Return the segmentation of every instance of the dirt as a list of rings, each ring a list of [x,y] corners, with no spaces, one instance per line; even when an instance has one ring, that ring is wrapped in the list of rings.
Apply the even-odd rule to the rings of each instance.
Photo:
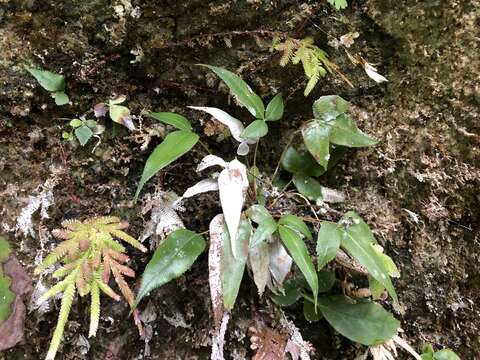
[[[479,0],[409,1],[378,0],[350,1],[348,9],[337,12],[324,2],[268,1],[130,1],[76,0],[70,1],[0,0],[0,231],[8,236],[17,256],[32,278],[37,255],[46,253],[55,242],[49,233],[66,218],[114,214],[131,222],[130,233],[139,236],[146,221],[133,197],[145,160],[166,131],[163,126],[139,114],[144,110],[175,111],[188,117],[212,153],[230,157],[235,143],[209,135],[204,116],[187,109],[187,105],[219,106],[241,119],[248,119],[247,112],[235,106],[217,80],[194,63],[214,64],[238,71],[266,99],[280,90],[287,99],[285,118],[271,127],[272,140],[260,143],[260,165],[271,174],[292,131],[311,116],[311,103],[321,95],[338,94],[350,101],[359,127],[382,140],[377,147],[349,152],[332,172],[319,179],[327,186],[344,191],[349,197],[337,210],[354,209],[365,218],[400,269],[402,276],[395,283],[402,307],[399,317],[407,339],[418,348],[425,342],[453,348],[464,359],[480,358],[479,198],[480,113]],[[186,275],[154,292],[143,306],[156,315],[149,344],[150,359],[209,359],[211,316],[205,253]],[[97,338],[84,340],[88,326],[88,299],[76,300],[58,359],[143,359],[146,344],[138,335],[126,305],[103,299],[101,324]],[[305,79],[300,66],[279,67],[279,56],[268,51],[272,38],[255,32],[260,29],[279,31],[300,38],[311,35],[355,86],[351,88],[334,73],[321,80],[308,99],[303,96]],[[93,153],[94,141],[83,147],[62,140],[62,131],[69,130],[67,122],[114,95],[125,94],[140,131],[132,134],[123,128],[113,137],[111,121],[104,121],[107,129]],[[228,334],[230,358],[241,359],[252,355],[247,334],[253,316],[268,316],[268,305],[257,297],[252,282],[244,281]],[[43,315],[35,309],[27,316],[25,342],[1,354],[0,359],[42,359],[55,324],[58,303]],[[362,349],[333,333],[326,323],[309,324],[296,316],[295,308],[290,315],[317,350],[314,359],[352,359]],[[142,193],[154,192],[155,186],[180,193],[201,177],[193,172],[198,160],[207,153],[201,146],[148,182]],[[72,105],[59,107],[23,68],[28,64],[65,74]],[[216,195],[205,195],[186,203],[187,210],[181,214],[187,228],[205,231],[211,218],[220,211]],[[349,50],[375,65],[390,82],[376,85],[361,68],[352,64],[343,48],[331,47],[332,41],[351,31],[361,34]],[[17,218],[33,196],[46,195],[51,189],[53,202],[45,205],[48,218],[34,214],[31,234],[15,229]],[[131,250],[132,266],[140,274],[150,256]],[[41,280],[51,286],[48,275]]]

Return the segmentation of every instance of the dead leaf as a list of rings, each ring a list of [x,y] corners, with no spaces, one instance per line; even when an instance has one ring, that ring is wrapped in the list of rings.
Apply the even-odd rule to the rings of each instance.
[[[202,193],[213,191],[217,191],[219,190],[218,181],[217,179],[205,179],[200,181],[186,190],[182,196],[182,198],[189,198]]]
[[[262,324],[256,327],[250,327],[249,329],[251,345],[251,349],[257,352],[251,360],[287,360],[285,350],[287,338],[276,331]]]
[[[304,341],[302,336],[300,332],[293,322],[288,320],[284,314],[281,319],[281,324],[290,337],[285,348],[285,352],[290,354],[293,360],[298,360],[299,358],[302,360],[310,360],[309,352],[310,353],[314,351],[313,346],[308,342]]]
[[[224,224],[224,218],[222,214],[217,214],[211,221],[209,226],[210,242],[208,259],[209,275],[209,282],[214,320],[214,327],[217,331],[220,326],[224,310],[223,301],[223,297],[221,277],[221,264]]]
[[[287,275],[290,271],[293,261],[278,238],[275,238],[273,242],[269,244],[269,254],[270,258],[269,265],[269,269],[275,284],[277,288],[282,288],[282,285]]]
[[[4,273],[12,279],[11,291],[16,294],[16,295],[13,305],[12,315],[0,325],[0,351],[3,351],[12,347],[24,339],[24,326],[26,313],[26,309],[22,298],[32,291],[32,283],[30,278],[14,255],[10,255],[8,261],[4,263],[3,268]]]
[[[223,159],[215,155],[209,155],[205,156],[197,167],[196,170],[198,172],[202,171],[212,166],[222,166],[220,167],[225,168],[229,165]]]
[[[267,284],[270,280],[270,276],[269,267],[270,261],[269,246],[266,242],[262,242],[249,250],[249,263],[252,270],[254,281],[256,285],[258,290],[259,296],[262,296],[263,293]]]

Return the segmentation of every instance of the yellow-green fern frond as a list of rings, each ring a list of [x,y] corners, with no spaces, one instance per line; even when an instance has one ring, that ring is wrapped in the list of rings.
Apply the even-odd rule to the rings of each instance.
[[[66,255],[72,252],[78,251],[78,243],[73,239],[64,241],[60,244],[53,250],[49,254],[39,266],[34,270],[34,274],[38,275],[38,274],[42,273],[45,269],[52,265],[56,263]]]
[[[107,285],[100,280],[96,280],[96,282],[101,291],[107,295],[108,296],[117,301],[121,300],[120,299],[120,296]]]
[[[144,246],[137,240],[131,236],[124,232],[120,230],[114,230],[116,231],[112,231],[112,234],[126,242],[143,252],[147,252],[147,248]]]
[[[294,39],[288,39],[283,43],[279,43],[281,44],[276,45],[275,49],[283,52],[282,59],[281,57],[280,64],[282,66],[286,66],[291,60],[293,56],[293,52],[296,46]]]
[[[66,288],[62,298],[61,307],[57,323],[50,345],[46,358],[46,360],[54,360],[54,359],[63,336],[65,325],[68,319],[75,293],[75,282],[70,282]]]
[[[114,223],[119,223],[120,221],[121,220],[117,217],[111,216],[103,216],[101,217],[96,217],[85,220],[85,222],[83,223],[94,225],[102,225]]]
[[[50,298],[63,291],[70,285],[75,282],[76,273],[72,274],[70,274],[70,275],[60,282],[56,284],[44,293],[37,301],[38,304],[42,303]]]
[[[72,219],[67,219],[69,220],[66,220],[61,223],[62,227],[66,228],[70,230],[77,230],[82,224],[80,221]]]
[[[126,250],[124,246],[115,240],[110,236],[109,235],[102,238],[102,244],[99,244],[102,250],[103,249],[112,249],[118,252],[122,253],[126,252]]]
[[[90,292],[91,296],[90,316],[90,320],[89,337],[95,337],[98,327],[100,315],[100,290],[97,281],[93,280],[92,283]]]

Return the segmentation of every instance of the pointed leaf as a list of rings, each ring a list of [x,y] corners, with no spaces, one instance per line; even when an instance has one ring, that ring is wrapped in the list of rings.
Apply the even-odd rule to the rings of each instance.
[[[28,68],[28,70],[35,78],[43,88],[51,92],[60,91],[64,89],[65,85],[65,81],[64,76],[48,71],[38,69]]]
[[[256,204],[254,204],[245,212],[248,217],[254,222],[258,224],[259,224],[267,220],[273,219],[273,218],[269,212],[264,206]]]
[[[282,118],[284,111],[284,104],[281,93],[279,93],[271,100],[267,106],[265,117],[266,122],[267,121],[276,121]]]
[[[75,129],[75,135],[79,141],[82,147],[83,146],[84,146],[93,135],[93,133],[91,129],[87,126],[81,126]]]
[[[340,246],[343,233],[339,225],[332,222],[327,221],[323,221],[320,228],[317,239],[316,251],[317,253],[317,266],[319,270],[323,268],[329,262],[334,259]]]
[[[152,258],[147,265],[143,274],[141,285],[137,296],[136,303],[140,302],[142,298],[154,289],[178,277],[188,270],[196,259],[204,250],[206,245],[203,237],[191,231],[184,229],[178,229],[168,235],[166,239],[162,242],[156,250]]]
[[[296,174],[316,177],[321,175],[326,172],[323,167],[319,165],[311,155],[307,152],[303,153],[297,151],[294,147],[290,146],[283,155],[281,160],[282,166],[285,170],[291,173]]]
[[[460,357],[450,349],[442,349],[444,350],[436,351],[433,355],[433,359],[436,360],[460,360]]]
[[[284,225],[302,234],[308,239],[312,240],[312,235],[310,231],[307,226],[300,217],[290,214],[288,214],[281,217],[278,223],[280,225]]]
[[[318,293],[318,278],[312,261],[308,253],[308,250],[304,242],[296,232],[288,227],[283,225],[279,225],[278,229],[280,237],[285,246],[288,250],[294,261],[301,271],[310,287],[313,293],[316,304]]]
[[[240,136],[244,139],[252,139],[256,140],[264,136],[268,133],[268,126],[264,120],[255,120],[255,121],[248,125],[243,131]]]
[[[260,223],[256,230],[255,230],[251,241],[250,248],[253,248],[262,243],[267,239],[271,237],[271,236],[277,229],[277,224],[273,219],[267,219]]]
[[[65,92],[61,91],[56,91],[51,94],[55,101],[56,105],[61,106],[69,103],[69,98],[67,94]]]
[[[331,126],[328,125],[321,121],[313,120],[306,124],[302,129],[302,135],[306,146],[308,150],[319,164],[326,170],[330,157],[330,140]]]
[[[162,122],[175,127],[180,130],[190,130],[193,128],[192,127],[188,119],[181,115],[175,113],[169,112],[150,112],[149,115],[151,117]]]
[[[243,106],[245,106],[250,113],[257,118],[263,119],[265,110],[264,105],[262,101],[258,95],[254,93],[250,87],[237,75],[227,70],[222,68],[209,65],[199,64],[202,66],[204,66],[215,72],[225,83],[233,94]]]
[[[222,260],[221,272],[222,280],[223,297],[224,305],[227,310],[231,310],[235,303],[238,293],[243,275],[248,253],[248,249],[251,233],[251,226],[247,219],[243,219],[241,222],[236,235],[236,242],[234,245],[231,241],[228,231],[224,231],[223,235]],[[235,258],[231,247],[235,248],[236,257]]]
[[[302,277],[299,281],[299,277],[295,277],[287,280],[284,285],[283,293],[276,294],[271,296],[272,301],[276,304],[282,306],[289,306],[293,304],[302,297],[303,283],[306,280]]]
[[[285,248],[278,238],[275,235],[272,242],[269,245],[269,254],[270,260],[269,267],[272,278],[274,285],[278,288],[282,288],[284,280],[290,271],[293,261],[292,259],[285,249]]]
[[[223,248],[223,241],[225,226],[224,219],[222,214],[217,214],[211,221],[209,225],[209,230],[210,242],[208,258],[208,267],[210,294],[214,318],[214,322],[215,328],[219,328],[221,323],[222,317],[224,312],[222,283],[221,276],[221,272]]]
[[[234,246],[236,243],[236,235],[240,221],[241,214],[245,197],[246,191],[248,187],[248,182],[246,168],[242,163],[235,159],[229,163],[228,167],[221,172],[219,176],[218,181],[220,200],[225,220],[231,238],[231,242]],[[233,256],[237,257],[235,246],[232,247]]]
[[[313,112],[315,119],[320,119],[325,121],[329,121],[334,119],[341,114],[343,114],[348,110],[349,104],[348,102],[339,96],[335,95],[330,95],[326,96],[322,96],[312,105]]]
[[[390,339],[396,334],[400,324],[401,323],[379,305],[373,302],[367,301],[360,301],[356,303],[352,303],[345,297],[341,295],[332,295],[318,298],[318,306],[325,318],[336,331],[351,340],[366,345],[379,345]]]
[[[362,265],[367,269],[370,275],[378,281],[385,287],[396,303],[398,303],[398,299],[395,290],[391,281],[388,269],[385,266],[382,258],[377,253],[372,246],[377,243],[371,231],[366,223],[354,212],[347,212],[344,216],[342,221],[349,224],[343,232],[341,247],[343,248]]]
[[[200,181],[196,184],[190,187],[186,190],[182,196],[182,198],[189,198],[199,194],[211,191],[217,191],[219,190],[218,181],[215,179],[205,179]]]
[[[15,294],[10,290],[11,283],[11,279],[7,276],[3,276],[0,270],[0,324],[10,316],[12,310],[11,305],[15,298]]]
[[[297,174],[295,174],[292,179],[293,182],[299,193],[303,195],[309,199],[313,201],[318,202],[322,201],[322,187],[318,181],[311,177]]]
[[[162,143],[160,143],[150,155],[146,163],[134,198],[137,199],[140,192],[147,181],[159,171],[189,151],[197,142],[200,137],[192,132],[180,130],[171,133],[166,136]]]
[[[359,130],[357,126],[351,117],[347,115],[341,115],[336,118],[333,124],[330,136],[330,141],[335,144],[350,147],[359,147],[372,146],[378,143],[379,141],[367,135],[360,130]]]
[[[320,311],[315,311],[315,305],[311,302],[305,299],[303,303],[303,313],[306,320],[310,322],[316,322],[320,320],[322,316]]]

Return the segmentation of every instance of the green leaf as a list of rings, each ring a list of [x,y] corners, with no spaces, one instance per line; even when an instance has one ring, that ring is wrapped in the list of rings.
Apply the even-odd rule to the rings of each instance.
[[[306,299],[304,299],[303,306],[303,313],[306,320],[310,322],[315,322],[319,321],[322,317],[322,315],[320,311],[315,311],[315,305],[311,302]]]
[[[259,244],[270,237],[277,229],[277,224],[273,218],[271,219],[267,219],[261,222],[255,231],[254,231],[250,245],[251,249],[252,248]]]
[[[371,292],[373,300],[377,300],[380,299],[385,289],[383,285],[374,278],[372,276],[368,276],[369,288]]]
[[[264,120],[256,120],[250,124],[244,129],[240,135],[242,139],[256,139],[260,138],[264,136],[268,133],[268,126]]]
[[[258,224],[259,224],[265,221],[273,218],[269,212],[265,207],[261,205],[257,204],[253,205],[245,212],[248,217],[253,221]]]
[[[337,117],[333,123],[331,132],[330,137],[330,141],[335,144],[350,147],[361,147],[372,146],[378,143],[379,141],[367,135],[360,130],[350,116],[344,114]]]
[[[347,223],[346,229],[343,231],[343,235],[341,245],[345,250],[361,264],[366,267],[370,275],[378,281],[385,287],[396,303],[398,303],[398,299],[394,288],[390,278],[388,269],[385,266],[382,258],[377,253],[372,246],[377,243],[371,231],[366,223],[354,212],[348,212],[343,217],[342,222]]]
[[[321,175],[326,172],[323,167],[318,164],[315,160],[308,152],[302,153],[298,151],[292,146],[289,146],[283,155],[281,160],[282,166],[285,170],[291,173],[296,174],[316,177]]]
[[[330,126],[322,121],[313,120],[306,124],[302,129],[302,135],[306,146],[308,150],[319,164],[326,170],[330,157],[330,140],[331,126]]]
[[[346,8],[348,5],[347,0],[327,0],[328,2],[334,6],[338,10]]]
[[[294,261],[301,271],[310,287],[313,293],[316,305],[318,293],[318,279],[316,271],[305,244],[298,234],[298,233],[288,227],[283,225],[279,225],[278,229],[280,237],[283,243],[292,257]]]
[[[93,120],[86,120],[85,123],[89,128],[93,129],[98,125],[97,121]]]
[[[154,289],[159,287],[181,275],[190,268],[198,256],[204,251],[206,244],[203,237],[191,231],[184,229],[178,229],[168,235],[166,239],[158,246],[152,258],[147,265],[143,274],[140,288],[137,296],[136,303],[138,304],[144,296]]]
[[[4,263],[8,258],[11,252],[11,248],[8,242],[5,237],[1,236],[0,237],[0,265],[3,261]],[[0,273],[1,275],[1,270]]]
[[[292,180],[299,193],[303,195],[310,200],[317,202],[322,200],[322,187],[318,181],[311,177],[297,174],[294,174]]]
[[[265,116],[265,120],[268,121],[276,121],[282,118],[284,111],[284,104],[281,93],[279,93],[271,100],[267,106]]]
[[[318,298],[318,306],[324,317],[336,331],[351,340],[366,345],[379,345],[390,339],[396,334],[401,323],[379,305],[373,302],[367,301],[360,301],[356,303],[349,302],[346,297],[339,295],[332,295]]]
[[[302,291],[304,287],[304,282],[306,286],[307,285],[303,276],[297,277],[289,279],[284,283],[283,288],[283,294],[276,294],[271,296],[272,301],[276,304],[280,306],[289,306],[295,303],[298,299],[302,297]]]
[[[217,74],[225,83],[233,94],[242,105],[245,106],[250,113],[257,118],[263,119],[265,111],[264,105],[260,97],[252,91],[252,89],[237,75],[227,70],[222,68],[209,65],[199,64],[208,68]]]
[[[11,280],[9,277],[1,275],[0,271],[0,325],[4,321],[10,316],[11,312],[11,305],[15,298],[15,294],[10,291]]]
[[[52,72],[38,69],[28,68],[27,70],[30,72],[44,89],[51,92],[62,91],[64,90],[65,84],[64,76],[62,75],[56,74]]]
[[[199,136],[189,131],[180,130],[171,133],[166,136],[162,143],[160,143],[150,155],[145,165],[135,196],[135,200],[136,200],[145,183],[159,171],[186,153],[197,143]]]
[[[243,275],[248,253],[248,249],[252,228],[249,221],[245,219],[242,219],[237,233],[236,242],[236,257],[233,256],[232,250],[232,246],[228,232],[225,226],[223,237],[223,243],[221,269],[222,285],[224,306],[227,310],[231,310],[235,303],[238,293]]]
[[[82,147],[83,146],[84,146],[93,135],[93,133],[91,129],[87,126],[83,125],[75,129],[75,135],[76,137],[79,141]]]
[[[308,239],[312,240],[312,235],[310,231],[307,226],[301,218],[295,215],[289,214],[288,214],[281,217],[278,223],[279,225],[283,225],[288,227],[302,234]]]
[[[320,270],[317,274],[319,283],[319,293],[326,292],[330,291],[334,285],[336,280],[335,274],[334,271],[330,271],[323,269],[324,270]]]
[[[317,101],[315,101],[312,107],[313,113],[315,119],[320,119],[325,121],[329,121],[334,119],[341,114],[345,113],[348,110],[349,104],[348,102],[339,96],[335,95],[321,96]]]
[[[65,92],[61,91],[56,91],[51,94],[55,101],[56,105],[61,106],[69,103],[69,98],[67,94]]]
[[[130,115],[130,111],[127,107],[119,105],[110,105],[109,108],[109,115],[112,121],[113,121],[119,124],[123,124],[123,118]]]
[[[83,121],[79,119],[72,119],[69,123],[69,125],[75,128],[79,127],[83,125]]]
[[[332,222],[326,221],[322,221],[320,229],[318,233],[316,248],[317,258],[317,265],[318,269],[322,269],[325,265],[335,258],[340,246],[342,237],[342,229],[336,224]]]
[[[188,119],[181,115],[175,113],[169,112],[150,112],[149,115],[151,117],[162,122],[175,127],[180,130],[190,130],[193,128],[192,127]]]
[[[460,360],[460,357],[454,352],[450,349],[442,349],[444,350],[436,351],[433,355],[434,360]]]

